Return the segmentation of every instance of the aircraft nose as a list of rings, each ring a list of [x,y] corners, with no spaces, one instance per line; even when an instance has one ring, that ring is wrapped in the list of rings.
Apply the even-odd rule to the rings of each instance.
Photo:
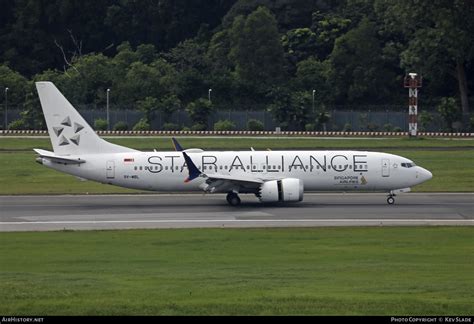
[[[421,167],[420,166],[419,174],[422,181],[427,181],[431,179],[432,179],[432,173],[428,170]]]
[[[426,174],[427,178],[427,180],[433,179],[432,178],[433,176],[431,172],[425,169]]]

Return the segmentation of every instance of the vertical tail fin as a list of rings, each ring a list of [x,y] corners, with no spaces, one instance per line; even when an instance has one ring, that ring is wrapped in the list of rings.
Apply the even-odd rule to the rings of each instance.
[[[100,138],[89,125],[56,87],[52,82],[36,82],[36,86],[53,148],[54,152],[59,155],[73,155],[97,153],[111,153],[130,152],[135,150],[110,143]]]

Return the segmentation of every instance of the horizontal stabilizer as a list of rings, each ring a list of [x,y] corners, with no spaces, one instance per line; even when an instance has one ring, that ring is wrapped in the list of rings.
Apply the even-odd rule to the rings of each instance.
[[[53,152],[48,151],[40,149],[34,149],[35,152],[42,158],[44,158],[52,161],[53,162],[65,164],[78,164],[85,163],[86,161],[80,158],[69,158],[62,156],[58,156]]]

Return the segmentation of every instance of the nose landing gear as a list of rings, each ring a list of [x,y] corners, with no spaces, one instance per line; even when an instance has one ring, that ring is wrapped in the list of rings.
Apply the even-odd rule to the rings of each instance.
[[[387,199],[387,203],[390,205],[393,205],[395,201],[394,197],[395,195],[390,194]]]
[[[232,206],[236,206],[240,205],[241,201],[237,193],[233,192],[229,192],[226,198],[228,203]]]

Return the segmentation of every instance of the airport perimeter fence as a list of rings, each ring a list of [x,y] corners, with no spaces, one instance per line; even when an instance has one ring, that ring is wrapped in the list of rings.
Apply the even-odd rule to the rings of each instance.
[[[169,137],[176,136],[224,136],[235,137],[254,136],[259,137],[263,136],[288,137],[373,137],[409,137],[409,132],[345,132],[341,131],[337,132],[301,131],[97,131],[98,135],[105,136],[165,136]],[[474,138],[474,133],[464,132],[453,132],[449,133],[443,132],[418,132],[419,137],[463,138]],[[0,130],[0,136],[48,136],[47,130]]]
[[[210,116],[207,125],[207,130],[214,130],[214,124],[221,120],[230,120],[235,126],[233,130],[238,131],[247,131],[249,120],[256,120],[260,122],[266,132],[273,132],[278,129],[295,132],[304,131],[335,132],[408,132],[408,115],[404,106],[389,106],[371,110],[362,111],[358,110],[328,109],[329,119],[324,125],[319,125],[315,122],[307,121],[315,128],[306,128],[296,121],[290,121],[284,127],[274,120],[273,115],[267,111],[244,111],[240,110],[218,111]],[[150,131],[192,130],[193,123],[186,111],[181,110],[174,113],[168,121],[168,126],[160,112],[155,113],[150,125]],[[110,124],[109,129],[113,130],[115,125],[120,122],[125,124],[128,130],[132,130],[134,126],[144,117],[144,113],[136,110],[126,110],[110,109],[109,114]],[[422,124],[419,117],[419,130],[426,132],[446,132],[446,124],[439,114],[435,112],[430,112],[431,122]],[[106,120],[107,116],[105,109],[96,110],[86,109],[79,109],[80,113],[92,127],[97,119]],[[8,113],[8,124],[20,118],[20,110],[10,109]],[[2,111],[2,121],[0,129],[4,129],[4,114]],[[468,130],[455,129],[455,132],[459,133]]]

